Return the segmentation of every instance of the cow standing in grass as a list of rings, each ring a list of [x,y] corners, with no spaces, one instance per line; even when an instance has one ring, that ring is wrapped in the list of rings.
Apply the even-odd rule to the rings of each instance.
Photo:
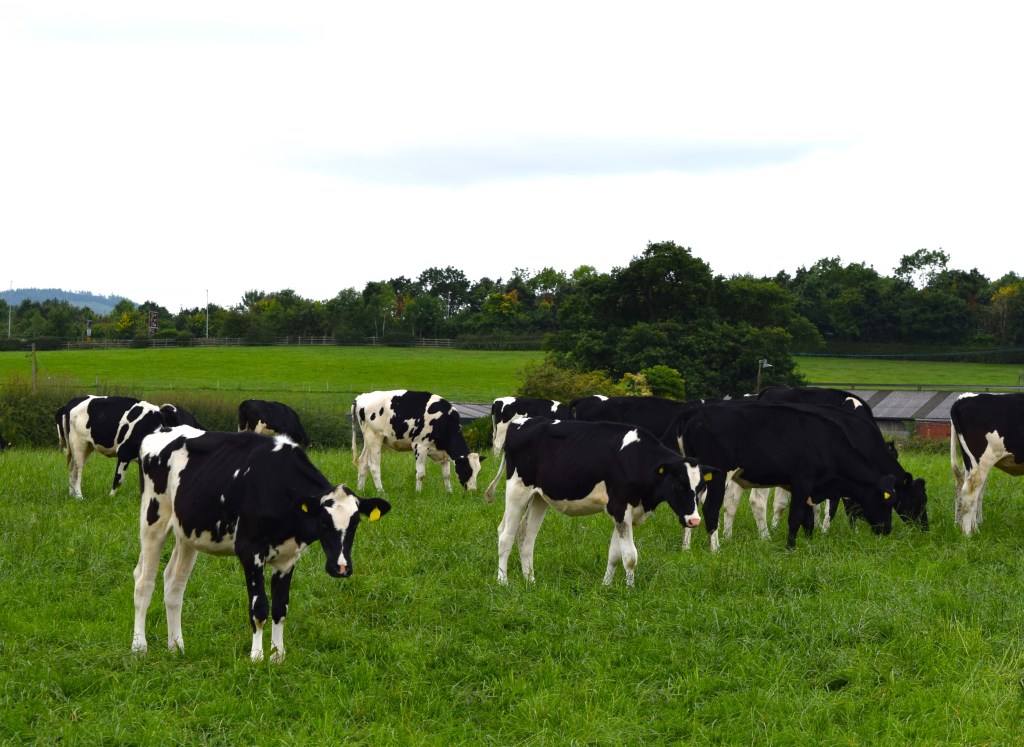
[[[392,390],[366,393],[357,396],[352,405],[352,445],[353,459],[358,468],[357,490],[362,490],[369,473],[378,491],[383,490],[380,473],[382,447],[386,446],[397,451],[413,451],[415,458],[416,492],[421,492],[426,470],[425,464],[428,457],[439,464],[446,491],[451,492],[450,465],[454,463],[458,479],[465,488],[474,492],[483,457],[470,451],[462,432],[459,413],[449,401],[435,394],[423,391]],[[357,431],[363,436],[363,447],[357,458]]]
[[[69,472],[69,491],[72,496],[82,499],[81,480],[85,462],[94,450],[108,457],[116,457],[117,463],[110,495],[115,494],[122,480],[129,463],[138,459],[140,445],[144,437],[165,426],[165,417],[158,406],[132,397],[114,397],[90,395],[74,398],[56,411],[55,418],[59,442],[65,454]]]
[[[286,436],[269,437],[250,433],[202,432],[188,426],[161,430],[145,439],[141,448],[140,556],[135,571],[135,623],[132,651],[147,651],[145,624],[162,550],[171,531],[175,536],[174,546],[163,577],[169,649],[184,651],[180,619],[184,589],[199,552],[237,556],[245,573],[252,635],[251,660],[263,659],[263,632],[268,615],[272,613],[271,662],[282,662],[285,652],[283,636],[293,570],[300,555],[318,540],[326,556],[325,570],[331,577],[346,578],[352,574],[352,546],[361,515],[373,520],[388,512],[391,504],[379,498],[360,498],[344,485],[334,486],[310,461],[304,451]],[[265,588],[265,567],[272,567],[270,603]]]
[[[544,417],[514,419],[507,432],[504,454],[506,466],[505,512],[498,529],[498,582],[507,584],[508,557],[517,538],[523,577],[534,581],[533,551],[541,523],[549,506],[570,517],[605,512],[616,522],[610,542],[604,584],[610,584],[621,560],[629,587],[633,585],[638,556],[633,537],[633,526],[643,523],[661,502],[667,502],[685,527],[696,527],[700,522],[696,506],[705,491],[715,493],[707,499],[717,513],[724,487],[724,475],[661,445],[649,432],[624,424],[601,422],[553,421]]]

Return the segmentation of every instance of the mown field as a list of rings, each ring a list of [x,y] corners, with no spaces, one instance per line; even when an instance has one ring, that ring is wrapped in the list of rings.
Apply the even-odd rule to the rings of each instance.
[[[160,580],[148,618],[149,654],[131,654],[134,567],[138,552],[138,487],[134,467],[117,496],[107,496],[114,462],[94,455],[85,468],[84,501],[69,499],[63,457],[55,447],[0,452],[0,744],[488,744],[501,745],[638,744],[763,744],[794,745],[1015,744],[1024,741],[1024,658],[1022,622],[1022,483],[999,473],[989,480],[981,535],[963,539],[952,524],[952,487],[947,452],[904,452],[904,467],[928,480],[931,529],[927,534],[897,522],[890,537],[877,537],[840,519],[829,534],[803,538],[787,553],[782,529],[761,542],[746,504],[740,506],[734,537],[712,556],[702,533],[689,553],[680,548],[681,531],[671,511],[660,510],[636,532],[640,558],[635,589],[626,589],[621,571],[609,588],[601,584],[612,523],[605,517],[547,517],[537,543],[535,585],[522,581],[514,551],[508,588],[496,584],[496,529],[502,513],[501,489],[493,505],[460,489],[444,493],[437,469],[429,464],[425,491],[416,495],[411,456],[386,453],[383,467],[386,495],[395,509],[378,523],[364,523],[355,544],[353,578],[338,581],[324,574],[322,552],[314,546],[296,569],[286,632],[287,657],[283,665],[251,664],[244,583],[237,561],[201,556],[186,593],[183,615],[185,655],[168,653]],[[349,450],[315,450],[311,458],[332,481],[354,484],[356,473]],[[496,459],[484,462],[483,480],[495,474]],[[400,386],[421,386],[412,369]]]

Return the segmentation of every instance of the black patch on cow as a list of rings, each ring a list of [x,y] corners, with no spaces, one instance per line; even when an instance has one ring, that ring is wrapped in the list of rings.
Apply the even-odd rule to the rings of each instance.
[[[159,502],[156,498],[150,499],[150,502],[147,511],[147,523],[151,525],[155,524],[159,519]]]

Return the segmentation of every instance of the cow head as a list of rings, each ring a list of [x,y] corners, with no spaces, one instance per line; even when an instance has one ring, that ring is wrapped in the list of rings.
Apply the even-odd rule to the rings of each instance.
[[[379,498],[360,498],[345,485],[340,485],[331,492],[317,499],[309,499],[301,502],[300,510],[314,515],[318,522],[318,536],[326,557],[325,571],[332,577],[345,578],[351,576],[353,569],[351,555],[354,538],[361,516],[366,516],[372,521],[387,513],[392,508],[386,500]]]
[[[692,460],[682,458],[657,466],[659,481],[654,492],[655,505],[663,501],[669,504],[683,526],[690,528],[698,526],[701,520],[697,510],[697,505],[703,502],[703,497],[709,484],[719,470],[701,465]]]
[[[922,530],[927,531],[929,527],[926,507],[927,499],[924,478],[915,479],[907,472],[898,486],[894,508],[902,520],[919,524]]]
[[[474,452],[471,452],[465,455],[456,457],[453,460],[455,467],[456,473],[461,484],[469,491],[475,491],[477,487],[476,482],[478,476],[481,468],[481,463],[487,458]]]

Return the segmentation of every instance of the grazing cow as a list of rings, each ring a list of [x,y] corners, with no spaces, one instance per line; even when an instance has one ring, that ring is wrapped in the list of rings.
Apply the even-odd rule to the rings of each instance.
[[[459,414],[445,398],[423,391],[393,390],[364,393],[357,396],[352,405],[352,441],[353,461],[358,467],[357,490],[362,490],[369,472],[378,491],[383,491],[380,474],[381,447],[386,446],[396,451],[413,451],[415,456],[416,492],[422,491],[427,456],[439,463],[445,487],[451,493],[450,463],[454,462],[457,476],[462,485],[470,491],[475,491],[481,463],[485,458],[470,450],[462,433]],[[357,459],[357,430],[362,434],[363,448]]]
[[[309,447],[310,441],[296,412],[288,406],[279,402],[254,399],[249,399],[240,403],[238,410],[238,431],[248,430],[268,435],[280,434],[288,436],[302,447]]]
[[[950,410],[950,461],[956,489],[954,519],[965,535],[974,534],[982,520],[982,498],[988,475],[993,467],[1013,476],[1024,475],[1024,397],[1024,393],[989,394],[964,393],[954,402]]]
[[[555,400],[525,397],[508,396],[495,399],[491,407],[492,429],[492,442],[493,452],[497,455],[502,451],[507,428],[510,421],[517,416],[542,416],[557,420],[572,419],[572,414],[568,406]]]
[[[114,397],[90,395],[74,398],[56,411],[55,418],[60,446],[64,449],[69,471],[69,489],[72,496],[82,499],[81,482],[84,464],[93,450],[109,457],[116,456],[117,463],[110,495],[114,494],[119,487],[129,463],[138,459],[142,439],[165,425],[164,415],[156,405],[130,397]]]
[[[190,412],[181,407],[168,403],[160,405],[160,410],[164,416],[166,427],[172,427],[180,425],[186,425],[191,426],[200,430],[206,430],[196,419]]]
[[[718,498],[708,497],[708,503],[720,506],[724,475],[661,445],[649,432],[624,424],[605,422],[554,421],[537,416],[516,421],[509,427],[505,443],[506,477],[505,511],[498,529],[498,582],[507,584],[508,558],[517,535],[523,578],[534,581],[533,553],[537,535],[548,506],[570,517],[605,512],[614,520],[604,584],[610,584],[620,559],[625,570],[627,585],[632,586],[638,557],[633,538],[633,526],[641,524],[660,503],[667,502],[684,526],[693,527],[700,523],[696,506],[703,493],[717,489]]]
[[[799,498],[790,504],[787,546],[794,547],[798,528],[803,527],[809,536],[813,527],[813,513],[806,508],[829,498],[852,497],[876,533],[891,532],[891,513],[894,508],[903,519],[918,521],[927,529],[926,497],[923,480],[915,480],[899,466],[878,430],[859,417],[837,408],[833,411],[813,406],[740,400],[734,405],[711,404],[698,408],[687,417],[683,432],[684,453],[727,472],[729,478],[743,488],[782,486]],[[717,515],[707,511],[704,517],[713,550],[717,548]]]
[[[360,498],[344,485],[334,486],[310,461],[305,452],[286,436],[268,437],[247,432],[203,432],[186,425],[153,433],[141,444],[142,486],[140,513],[140,555],[135,571],[135,620],[132,651],[147,651],[145,624],[162,550],[171,531],[175,534],[174,546],[163,576],[169,649],[184,651],[181,623],[183,592],[199,552],[237,556],[245,573],[252,636],[251,660],[263,659],[263,631],[269,612],[273,615],[270,661],[281,662],[285,654],[283,634],[293,568],[302,552],[319,540],[326,557],[325,571],[332,577],[344,578],[353,574],[351,551],[361,515],[373,520],[388,512],[390,505],[381,498]],[[264,568],[272,566],[270,604],[266,595]]]
[[[863,398],[845,390],[821,387],[793,387],[772,385],[765,387],[756,397],[762,401],[834,406],[848,409],[876,426],[872,410]],[[774,488],[775,494],[771,527],[776,528],[789,502],[789,493],[781,488]],[[827,532],[838,505],[838,501],[829,500],[819,504],[828,508],[821,512],[820,525],[823,532]],[[772,489],[753,489],[760,492],[756,496],[751,492],[751,505],[767,506],[767,493]],[[723,534],[728,538],[732,520],[727,515],[723,522]]]
[[[659,438],[664,445],[670,448],[679,449],[676,435],[679,419],[687,410],[691,403],[650,396],[636,396],[606,397],[602,395],[592,395],[572,400],[569,406],[574,419],[591,422],[605,421],[626,424],[643,428]]]

